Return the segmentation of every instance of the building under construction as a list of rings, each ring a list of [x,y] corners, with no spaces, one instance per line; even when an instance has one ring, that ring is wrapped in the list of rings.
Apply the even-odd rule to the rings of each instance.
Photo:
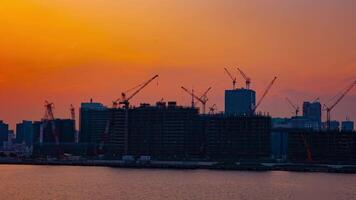
[[[240,116],[218,115],[214,115],[206,118],[206,130],[207,152],[208,157],[213,160],[260,160],[269,159],[271,154],[271,144],[270,140],[271,122],[271,118],[268,116]]]
[[[356,134],[353,132],[343,132],[335,131],[321,132],[302,130],[293,130],[288,133],[288,148],[287,152],[288,160],[292,162],[309,163],[320,163],[345,164],[356,163]]]
[[[146,104],[142,104],[138,107],[133,107],[128,109],[118,108],[109,109],[110,116],[107,136],[103,130],[102,140],[103,148],[107,156],[112,157],[119,157],[124,155],[141,156],[149,156],[153,159],[162,160],[247,160],[269,159],[270,153],[270,138],[271,118],[267,116],[227,116],[219,114],[217,115],[200,115],[197,108],[179,106],[174,102],[158,102],[153,106]],[[102,130],[106,129],[103,125]]]

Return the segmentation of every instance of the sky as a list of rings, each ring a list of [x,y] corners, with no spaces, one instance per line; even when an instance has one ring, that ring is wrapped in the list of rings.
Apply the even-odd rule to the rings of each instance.
[[[238,87],[244,87],[244,81],[235,68],[241,67],[252,80],[252,88],[257,91],[257,99],[275,75],[278,79],[259,109],[272,115],[284,117],[293,115],[293,110],[284,99],[288,97],[297,105],[302,106],[303,101],[311,101],[320,96],[321,103],[329,105],[333,103],[333,97],[346,88],[356,77],[356,2],[352,0],[273,0],[267,1],[261,0],[125,0],[13,0],[0,2],[0,120],[10,123],[12,127],[21,120],[40,120],[44,114],[44,101],[47,100],[55,103],[55,117],[70,118],[69,104],[73,104],[78,109],[81,103],[92,98],[107,105],[120,96],[121,92],[143,82],[156,74],[160,75],[159,79],[150,85],[132,100],[133,105],[142,102],[153,103],[160,100],[176,100],[181,105],[190,105],[190,98],[180,87],[194,88],[197,93],[201,93],[210,86],[213,88],[209,96],[209,105],[216,104],[221,112],[224,107],[224,90],[233,86],[223,67],[228,67],[238,80]],[[347,116],[356,121],[356,88],[355,87],[332,112],[333,119],[343,120]]]

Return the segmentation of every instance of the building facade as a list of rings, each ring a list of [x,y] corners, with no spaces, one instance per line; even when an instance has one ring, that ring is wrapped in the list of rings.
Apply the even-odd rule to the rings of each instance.
[[[104,133],[107,126],[108,126],[109,120],[109,109],[101,104],[102,103],[96,103],[90,102],[88,103],[83,103],[81,104],[80,113],[80,123],[79,142],[82,143],[93,144],[97,144],[101,142],[101,138]]]
[[[219,115],[215,116],[212,116],[208,119],[206,127],[207,147],[207,156],[212,160],[232,160],[236,161],[241,160],[257,160],[270,159],[271,155],[271,118],[267,116],[230,116]]]
[[[32,146],[33,144],[33,122],[31,121],[24,121],[22,122],[17,124],[16,127],[16,143],[23,143],[27,145],[28,146]]]
[[[238,89],[234,90],[226,90],[225,93],[225,114],[230,115],[234,115],[239,116],[248,115],[252,114],[252,111],[256,103],[256,92],[252,90],[248,89]]]
[[[8,141],[9,127],[9,125],[4,122],[0,120],[0,147],[3,147],[3,143]]]

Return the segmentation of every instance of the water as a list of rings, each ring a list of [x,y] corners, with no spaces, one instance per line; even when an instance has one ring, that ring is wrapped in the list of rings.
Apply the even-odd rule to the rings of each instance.
[[[255,200],[261,199],[268,200],[323,199],[344,200],[356,199],[356,175],[342,174],[310,173],[276,172],[251,172],[229,171],[189,170],[122,169],[101,167],[75,167],[53,166],[40,166],[0,165],[0,199],[105,199],[146,200],[194,199],[203,200],[244,200],[248,199]]]

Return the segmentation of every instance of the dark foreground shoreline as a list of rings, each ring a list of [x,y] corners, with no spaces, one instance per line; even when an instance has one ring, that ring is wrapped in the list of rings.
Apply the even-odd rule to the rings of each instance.
[[[60,166],[87,166],[110,167],[123,168],[146,169],[172,169],[193,170],[197,169],[218,170],[225,170],[248,171],[280,171],[303,172],[312,172],[335,173],[341,173],[356,174],[356,165],[334,165],[312,164],[283,163],[235,163],[229,164],[225,163],[205,162],[196,162],[174,161],[153,161],[149,163],[126,163],[122,161],[102,160],[69,161],[65,160],[58,161],[58,160],[51,161],[35,160],[0,160],[0,164],[13,165],[37,165]]]

